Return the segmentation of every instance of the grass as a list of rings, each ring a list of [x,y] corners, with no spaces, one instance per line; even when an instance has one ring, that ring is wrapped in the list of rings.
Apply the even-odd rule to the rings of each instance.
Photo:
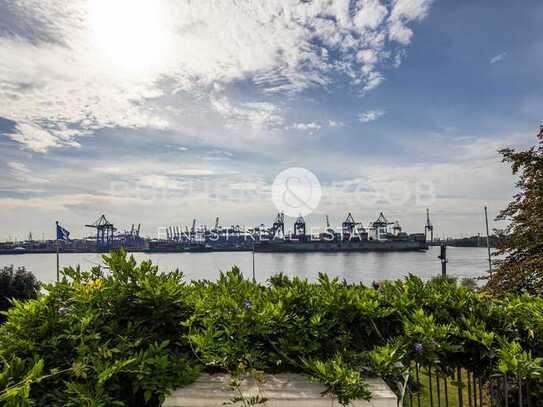
[[[436,407],[439,406],[443,407],[448,406],[452,407],[459,406],[459,395],[456,377],[452,380],[451,376],[447,378],[447,392],[445,392],[445,387],[443,377],[440,377],[439,385],[440,391],[438,403],[437,382],[434,372],[432,372],[432,396],[433,404],[430,403],[430,383],[427,369],[421,369],[419,377],[421,386],[419,395],[421,407],[428,407],[432,405]],[[467,371],[462,370],[462,394],[464,406],[469,406],[468,379]],[[408,394],[404,400],[404,407],[419,407],[417,394],[413,394],[412,402],[411,406]],[[483,385],[483,403],[482,407],[490,406],[490,402]],[[479,407],[479,388],[477,385],[477,407]],[[473,398],[473,382],[471,391],[472,397],[472,406],[475,406]],[[448,405],[446,402],[446,395],[447,393]]]

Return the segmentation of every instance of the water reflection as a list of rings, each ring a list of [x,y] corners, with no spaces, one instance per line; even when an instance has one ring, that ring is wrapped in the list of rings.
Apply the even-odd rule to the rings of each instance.
[[[388,253],[255,253],[255,267],[257,280],[264,281],[273,275],[282,272],[290,276],[297,276],[315,281],[320,271],[350,282],[363,282],[368,284],[376,280],[394,279],[413,274],[425,279],[440,274],[441,268],[438,258],[439,248],[435,247],[426,252]],[[150,258],[165,272],[180,268],[188,279],[204,279],[215,280],[221,271],[229,270],[233,265],[238,265],[246,277],[252,277],[252,252],[235,252],[233,253],[173,253],[153,254],[135,253],[136,260]],[[484,275],[487,269],[486,248],[448,248],[449,261],[448,271],[451,276],[460,277],[478,277]],[[55,277],[56,262],[54,254],[25,254],[0,256],[0,266],[12,264],[16,266],[24,265],[43,281],[53,281]],[[61,254],[61,266],[80,266],[84,269],[101,262],[101,256],[97,254]]]

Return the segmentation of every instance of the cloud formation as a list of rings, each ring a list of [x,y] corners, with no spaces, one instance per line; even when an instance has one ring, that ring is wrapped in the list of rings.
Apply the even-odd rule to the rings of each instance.
[[[489,62],[490,64],[494,64],[499,62],[503,60],[506,57],[507,53],[505,52],[503,52],[491,58]]]
[[[225,85],[246,82],[252,85],[254,99],[236,105],[219,95],[208,101],[234,128],[241,120],[257,127],[273,125],[280,121],[278,108],[261,99],[266,95],[294,95],[312,88],[330,88],[340,76],[351,82],[357,92],[364,93],[378,86],[384,79],[382,67],[397,66],[413,34],[410,24],[427,16],[431,0],[397,0],[385,3],[379,0],[318,0],[297,3],[285,0],[260,2],[245,0],[234,3],[226,0],[212,2],[140,0],[72,0],[14,0],[0,6],[0,53],[10,57],[0,59],[0,97],[7,102],[0,105],[0,116],[17,123],[15,129],[8,132],[9,137],[29,149],[40,152],[59,146],[77,146],[77,137],[91,134],[98,129],[115,127],[163,129],[172,127],[172,123],[153,102],[179,91],[187,92],[198,100]]]
[[[251,173],[248,167],[241,168],[229,162],[219,162],[203,166],[196,161],[184,162],[151,158],[142,162],[116,162],[96,168],[83,167],[76,169],[42,171],[44,178],[56,173],[56,178],[46,181],[48,192],[24,197],[0,197],[0,213],[5,214],[3,224],[9,225],[14,213],[21,213],[34,224],[47,226],[47,221],[56,216],[74,216],[73,225],[82,228],[77,234],[84,233],[83,221],[105,209],[120,225],[142,220],[145,232],[150,234],[162,222],[177,222],[188,225],[194,216],[203,222],[211,222],[218,214],[226,222],[262,222],[270,218],[275,209],[271,203],[270,192],[273,177],[258,177]],[[479,216],[485,204],[495,211],[504,206],[504,197],[509,198],[513,193],[513,181],[509,168],[500,161],[496,154],[498,148],[528,144],[533,141],[533,135],[515,136],[484,139],[470,138],[457,141],[447,139],[425,146],[429,154],[445,154],[448,160],[440,159],[436,162],[403,163],[382,159],[363,159],[358,155],[337,157],[333,155],[324,161],[322,156],[299,156],[300,165],[309,168],[319,168],[325,162],[327,167],[336,163],[343,169],[352,169],[343,177],[321,178],[325,194],[312,223],[320,222],[324,214],[329,214],[331,219],[342,220],[348,207],[356,207],[356,216],[368,222],[382,210],[387,214],[394,214],[414,232],[423,226],[425,206],[414,202],[417,185],[431,185],[430,192],[436,196],[431,205],[433,213],[438,216],[440,229],[460,233],[477,230],[477,223],[467,221],[469,216]],[[35,182],[35,169],[18,162],[10,162],[8,170],[27,188],[31,179]],[[410,200],[404,202],[402,192],[406,189]],[[87,191],[77,189],[83,183],[90,187]],[[66,178],[72,179],[71,185],[66,185]],[[143,166],[145,173],[137,173]],[[375,199],[383,195],[387,200]]]
[[[359,113],[358,118],[360,122],[366,123],[374,121],[378,119],[385,114],[385,111],[381,110],[369,110]]]

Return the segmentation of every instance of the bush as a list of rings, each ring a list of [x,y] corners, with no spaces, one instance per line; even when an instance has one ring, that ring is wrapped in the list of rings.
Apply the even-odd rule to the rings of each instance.
[[[96,267],[87,272],[65,268],[61,283],[46,286],[47,294],[28,302],[16,302],[0,332],[0,398],[8,406],[46,405],[79,406],[159,406],[170,390],[191,382],[202,372],[229,372],[235,375],[286,372],[300,372],[322,383],[345,404],[354,398],[371,398],[363,377],[381,374],[396,390],[411,373],[411,366],[415,361],[444,373],[452,373],[456,367],[468,368],[484,379],[498,373],[541,381],[543,348],[543,299],[525,296],[508,296],[496,301],[448,280],[438,279],[426,283],[412,276],[403,281],[384,282],[378,290],[358,284],[352,285],[320,275],[317,283],[280,276],[263,285],[245,279],[238,268],[222,274],[216,282],[204,281],[184,283],[181,272],[162,274],[149,262],[137,263],[122,251],[104,257],[108,272]]]
[[[3,267],[0,271],[0,311],[6,311],[11,305],[12,300],[25,300],[38,298],[37,297],[39,290],[39,284],[34,275],[23,267],[19,267],[16,271],[14,266]],[[5,320],[5,316],[0,313],[0,323]]]

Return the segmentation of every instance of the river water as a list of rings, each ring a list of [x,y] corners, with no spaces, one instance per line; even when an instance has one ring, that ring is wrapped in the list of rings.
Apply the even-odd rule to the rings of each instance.
[[[282,272],[289,276],[297,276],[314,281],[320,271],[350,282],[360,282],[369,283],[380,280],[401,278],[411,273],[424,279],[428,279],[441,273],[441,264],[438,258],[440,247],[432,247],[426,252],[354,253],[255,253],[255,274],[258,281],[264,281],[273,275]],[[227,270],[234,265],[238,265],[245,276],[252,277],[252,252],[216,252],[214,253],[133,253],[136,260],[149,258],[164,271],[179,269],[184,272],[187,279],[202,279],[215,280],[221,271]],[[463,248],[447,247],[447,253],[449,260],[447,267],[448,275],[460,278],[469,277],[475,278],[485,275],[488,268],[486,248]],[[20,254],[0,256],[0,266],[10,265],[23,266],[34,273],[39,280],[49,282],[54,281],[56,277],[56,254]],[[84,270],[101,262],[101,255],[92,253],[60,254],[61,267],[80,265]]]

